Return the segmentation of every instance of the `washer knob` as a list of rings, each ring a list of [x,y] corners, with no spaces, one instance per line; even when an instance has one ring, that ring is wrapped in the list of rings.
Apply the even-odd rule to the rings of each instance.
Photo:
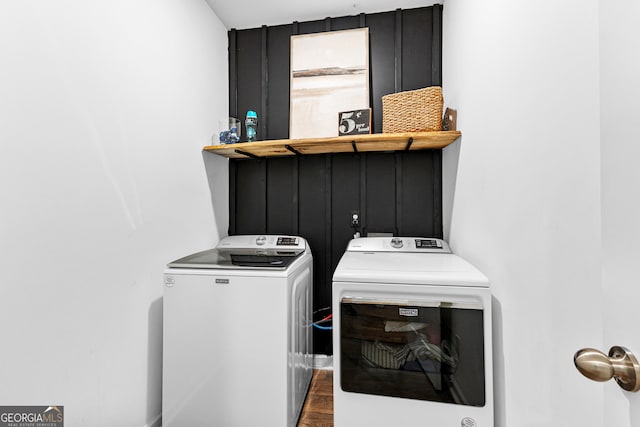
[[[256,238],[256,244],[260,246],[264,245],[266,242],[266,237],[264,236],[260,236]]]
[[[390,243],[391,247],[396,248],[402,248],[403,246],[403,242],[401,238],[393,237],[395,238],[392,238]]]

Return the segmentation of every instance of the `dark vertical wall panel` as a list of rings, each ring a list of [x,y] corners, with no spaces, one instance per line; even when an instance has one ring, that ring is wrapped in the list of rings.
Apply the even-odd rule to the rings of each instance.
[[[228,43],[229,71],[229,114],[234,117],[237,117],[237,91],[238,87],[237,80],[237,30],[230,30],[228,33]]]
[[[419,9],[402,10],[402,90],[412,90],[432,85],[432,69],[431,65],[432,57],[432,52],[431,36],[433,27],[432,24],[432,8],[423,8]]]
[[[399,235],[412,235],[442,237],[441,204],[441,176],[440,172],[441,154],[439,150],[407,152],[401,154],[401,181],[399,197],[402,217],[400,222],[401,226],[398,231]]]
[[[244,122],[246,111],[253,110],[257,112],[259,120],[262,116],[261,106],[262,102],[261,98],[262,90],[262,68],[261,64],[262,40],[262,29],[252,29],[248,30],[237,31],[237,49],[236,53],[237,63],[237,72],[236,76],[237,88],[237,118]],[[243,126],[241,140],[246,142],[246,133]]]
[[[403,188],[402,184],[403,180],[403,171],[402,152],[396,152],[394,157],[395,165],[395,187],[396,201],[395,206],[396,220],[396,224],[398,231],[405,230],[403,219],[404,221],[403,204]]]
[[[356,15],[357,16],[349,16],[337,18],[332,18],[330,31],[345,30],[352,29],[360,27],[360,17]]]
[[[332,161],[332,196],[331,219],[331,273],[335,268],[340,258],[344,251],[349,240],[353,237],[354,230],[351,226],[350,217],[351,211],[361,211],[360,200],[360,193],[361,189],[360,180],[360,157],[349,154],[336,154],[331,155]]]
[[[395,70],[395,48],[394,44],[395,26],[395,16],[393,12],[374,14],[366,16],[366,25],[369,29],[370,49],[370,75],[371,79],[370,96],[370,104],[372,109],[373,133],[382,133],[382,96],[395,92],[394,88]]]
[[[267,131],[267,123],[269,119],[270,113],[268,109],[268,97],[269,93],[268,88],[269,84],[268,61],[268,26],[262,26],[261,31],[261,54],[260,58],[261,76],[260,108],[257,110],[259,119],[257,125],[257,131],[256,139],[266,139]]]
[[[395,64],[394,77],[394,92],[398,92],[403,90],[402,79],[403,75],[402,71],[403,63],[403,24],[402,17],[403,19],[402,10],[397,9],[394,17],[395,21],[394,46],[395,50],[395,59],[394,66]]]
[[[297,34],[308,34],[322,32],[327,31],[326,26],[327,24],[325,20],[320,20],[316,21],[297,22],[298,30]]]
[[[266,220],[267,206],[266,199],[267,195],[266,186],[266,160],[247,161],[236,161],[233,170],[236,173],[229,178],[234,181],[235,193],[235,206],[230,207],[235,218],[235,234],[261,234],[266,233]]]
[[[395,166],[395,159],[394,155],[379,153],[369,153],[366,157],[366,232],[374,232],[397,233],[395,202],[396,201],[395,182],[396,173]]]
[[[350,213],[355,210],[360,211],[362,232],[394,232],[399,235],[442,236],[441,191],[441,154],[439,150],[428,151],[330,154],[254,160],[230,160],[230,234],[288,234],[301,235],[309,241],[314,259],[314,310],[331,308],[331,282],[333,271],[355,231],[350,225]],[[373,112],[373,132],[380,133],[382,129],[382,95],[441,83],[441,5],[431,7],[334,18],[269,27],[229,32],[230,114],[243,120],[247,109],[257,110],[260,124],[258,139],[287,139],[289,134],[290,35],[368,27],[370,39],[370,99]],[[331,332],[314,330],[314,352],[331,354]]]
[[[432,31],[431,36],[432,40],[431,47],[431,53],[432,57],[431,64],[432,73],[431,84],[439,86],[442,84],[442,5],[437,5],[432,8]]]
[[[266,135],[259,136],[260,139],[287,139],[289,134],[289,106],[290,56],[290,38],[292,34],[292,25],[268,27],[268,68],[268,114],[266,122]]]
[[[269,234],[286,234],[295,235],[297,231],[294,227],[292,203],[294,199],[294,157],[268,159],[266,166],[267,180],[266,185],[267,189],[266,206],[266,232]]]
[[[298,226],[298,234],[306,238],[312,250],[314,269],[314,310],[318,311],[331,306],[331,287],[326,285],[331,282],[329,263],[331,261],[324,255],[326,243],[330,240],[326,232],[327,224],[330,219],[326,217],[325,212],[327,205],[327,195],[330,189],[326,187],[326,156],[322,155],[303,157],[299,159],[298,210],[299,215]],[[314,332],[314,353],[331,354],[331,333]]]
[[[236,202],[237,170],[238,162],[229,161],[229,166],[229,222],[228,234],[231,235],[240,234],[235,230],[237,230],[236,223],[236,215],[237,211]]]
[[[432,189],[431,193],[433,202],[431,213],[432,211],[434,216],[431,230],[433,230],[432,235],[436,237],[443,238],[442,200],[442,150],[433,150],[431,159],[433,167],[431,168],[432,176]]]

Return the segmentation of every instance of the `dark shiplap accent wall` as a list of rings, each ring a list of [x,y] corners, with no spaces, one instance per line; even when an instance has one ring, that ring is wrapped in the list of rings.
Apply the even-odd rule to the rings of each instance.
[[[254,160],[230,160],[230,221],[229,234],[284,234],[301,235],[309,241],[314,257],[314,306],[316,310],[331,306],[331,278],[337,264],[354,232],[350,225],[350,212],[360,211],[362,232],[390,232],[397,235],[442,237],[441,198],[441,150],[410,152],[325,154]],[[441,84],[441,37],[442,5],[430,7],[342,17],[229,32],[229,110],[231,115],[243,119],[248,109],[257,111],[259,119],[258,139],[287,139],[289,130],[290,35],[368,27],[370,40],[370,99],[374,134],[382,131],[382,95]],[[331,333],[314,330],[315,353],[331,354]]]

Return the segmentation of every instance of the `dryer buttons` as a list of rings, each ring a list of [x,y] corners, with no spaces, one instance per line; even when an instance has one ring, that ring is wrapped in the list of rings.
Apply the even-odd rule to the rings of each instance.
[[[435,239],[416,239],[415,244],[416,242],[416,248],[423,249],[443,249],[442,244],[441,242]]]

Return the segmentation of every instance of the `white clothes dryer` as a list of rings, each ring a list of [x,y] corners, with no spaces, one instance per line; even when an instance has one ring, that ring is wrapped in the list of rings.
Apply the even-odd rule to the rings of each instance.
[[[493,393],[491,297],[488,279],[469,263],[451,252],[447,243],[440,239],[408,237],[368,237],[354,239],[350,242],[335,271],[333,278],[334,423],[336,427],[414,426],[493,427]]]
[[[312,376],[312,282],[313,272],[311,251],[305,239],[295,236],[268,236],[232,236],[222,239],[215,249],[193,254],[168,264],[164,277],[163,320],[163,392],[162,407],[163,427],[206,426],[242,427],[263,425],[295,427]]]

